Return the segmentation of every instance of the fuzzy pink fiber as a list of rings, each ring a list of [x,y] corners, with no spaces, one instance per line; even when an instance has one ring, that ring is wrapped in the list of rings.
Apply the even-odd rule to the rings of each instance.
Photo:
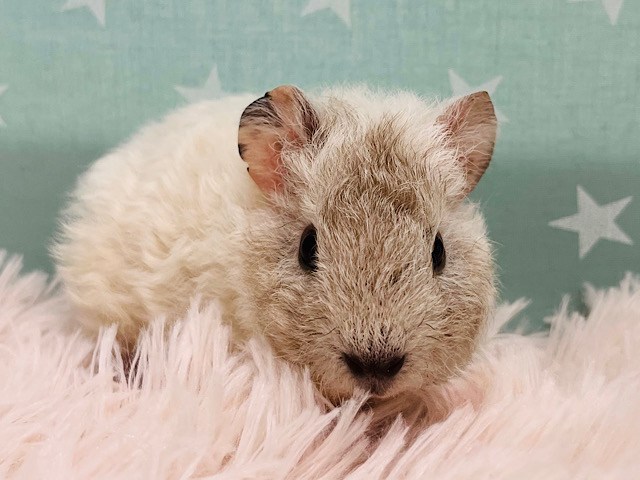
[[[471,479],[640,478],[640,281],[628,275],[619,287],[600,291],[587,288],[588,318],[561,308],[551,321],[551,335],[497,334],[500,327],[523,309],[526,301],[502,306],[470,366],[459,378],[424,395],[433,406],[424,423],[410,427],[400,418],[372,436],[372,416],[361,409],[363,398],[354,399],[337,409],[327,410],[319,403],[311,381],[274,359],[266,345],[257,340],[241,351],[232,351],[228,330],[221,325],[216,305],[192,309],[185,319],[165,334],[160,321],[143,336],[136,375],[126,380],[112,329],[103,331],[97,344],[79,334],[67,320],[64,302],[41,273],[22,275],[20,261],[0,253],[0,479],[358,479],[373,480],[385,478]]]

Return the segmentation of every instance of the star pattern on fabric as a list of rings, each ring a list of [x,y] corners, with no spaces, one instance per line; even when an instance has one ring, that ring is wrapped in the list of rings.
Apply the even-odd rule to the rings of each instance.
[[[487,91],[492,98],[495,92],[495,91],[503,78],[502,76],[498,76],[478,86],[471,86],[453,70],[448,69],[450,84],[454,96],[462,96],[481,91]],[[499,123],[504,123],[508,122],[508,118],[499,110],[494,105],[495,114]]]
[[[8,88],[8,86],[4,85],[0,85],[0,97]],[[1,116],[0,117],[0,127],[5,127],[6,125]]]
[[[324,9],[331,9],[349,27],[351,27],[350,12],[350,0],[310,0],[302,12],[301,16],[305,16]]]
[[[620,228],[615,222],[617,217],[632,200],[631,196],[622,199],[605,205],[598,205],[580,185],[577,185],[577,201],[578,213],[573,215],[555,220],[548,223],[551,227],[579,233],[579,258],[582,259],[595,245],[600,239],[604,239],[630,245],[634,243]]]
[[[609,18],[611,25],[616,25],[624,0],[600,0],[604,7]],[[595,0],[569,0],[570,3],[573,3],[589,1],[597,1]]]
[[[227,95],[227,92],[223,91],[218,73],[217,65],[214,65],[206,81],[202,87],[198,88],[179,86],[174,87],[188,102],[197,102],[203,100],[211,100],[221,98]]]
[[[62,11],[74,10],[79,8],[86,7],[90,10],[101,25],[105,26],[106,22],[105,5],[105,0],[68,0],[62,8]]]

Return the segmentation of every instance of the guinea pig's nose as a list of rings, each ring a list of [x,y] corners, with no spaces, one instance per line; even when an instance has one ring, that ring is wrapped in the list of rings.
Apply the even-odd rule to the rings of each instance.
[[[405,356],[386,357],[379,359],[365,359],[354,355],[344,354],[343,357],[346,364],[355,377],[362,377],[393,378],[401,369],[405,360]]]

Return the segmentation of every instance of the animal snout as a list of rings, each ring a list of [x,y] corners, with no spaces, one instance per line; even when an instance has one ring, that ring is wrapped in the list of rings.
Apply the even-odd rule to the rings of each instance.
[[[347,366],[354,376],[364,378],[370,378],[389,379],[397,375],[403,366],[405,361],[405,355],[399,356],[371,358],[364,358],[356,355],[344,353],[343,358]]]

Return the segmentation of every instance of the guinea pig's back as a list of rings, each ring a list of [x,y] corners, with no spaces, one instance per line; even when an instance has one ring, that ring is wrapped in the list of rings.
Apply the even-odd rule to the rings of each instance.
[[[228,318],[233,318],[238,288],[235,280],[240,266],[248,210],[260,205],[264,198],[249,176],[237,150],[238,121],[243,109],[255,98],[247,96],[195,104],[171,114],[163,121],[146,127],[125,144],[96,162],[79,180],[68,207],[62,217],[60,232],[52,251],[59,275],[79,321],[95,332],[100,325],[118,323],[120,335],[131,341],[148,321],[159,316],[175,317],[184,313],[194,295],[198,295],[204,300],[219,299]]]

